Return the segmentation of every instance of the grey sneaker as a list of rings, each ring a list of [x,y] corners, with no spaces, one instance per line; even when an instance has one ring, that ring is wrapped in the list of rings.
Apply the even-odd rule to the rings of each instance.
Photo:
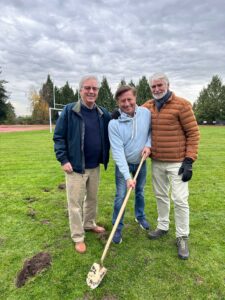
[[[168,233],[168,229],[167,231],[156,228],[157,229],[148,233],[148,237],[151,239],[157,239],[163,236]]]
[[[178,250],[178,254],[179,258],[183,259],[185,259],[183,260],[188,259],[189,255],[188,244],[188,237],[186,236],[181,236],[176,239]]]

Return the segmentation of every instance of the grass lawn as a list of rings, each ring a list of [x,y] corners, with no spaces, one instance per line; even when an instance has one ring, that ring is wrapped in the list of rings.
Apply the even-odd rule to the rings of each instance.
[[[171,204],[171,224],[169,234],[160,240],[152,241],[147,238],[146,233],[134,222],[133,194],[129,201],[125,217],[125,227],[123,231],[123,243],[119,245],[112,245],[104,264],[108,271],[100,286],[92,292],[86,284],[86,276],[92,264],[100,259],[106,240],[90,232],[85,235],[88,248],[87,254],[81,255],[75,253],[69,230],[65,191],[58,188],[59,184],[64,182],[64,176],[56,159],[53,150],[52,135],[47,131],[42,131],[7,133],[0,134],[0,220],[1,224],[0,237],[0,299],[37,300],[113,299],[225,299],[225,182],[224,178],[225,160],[225,127],[207,127],[201,127],[201,141],[198,161],[194,165],[194,176],[190,183],[190,226],[191,232],[189,244],[190,250],[190,259],[186,261],[178,260],[175,242],[175,233],[173,213],[173,204]],[[111,227],[111,219],[115,187],[114,180],[114,166],[111,160],[107,173],[102,170],[99,194],[99,213],[98,222],[106,227],[110,233]],[[52,258],[52,263],[51,267],[27,281],[25,285],[20,288],[15,287],[15,280],[18,272],[22,269],[24,261],[40,252],[49,252]],[[150,159],[148,165],[148,178],[146,186],[146,216],[155,229],[157,216],[156,205],[151,186]]]

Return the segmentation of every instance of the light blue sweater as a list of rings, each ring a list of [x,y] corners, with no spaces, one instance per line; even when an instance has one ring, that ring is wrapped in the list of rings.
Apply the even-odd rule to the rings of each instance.
[[[149,110],[143,107],[136,106],[134,117],[130,117],[130,116],[120,111],[121,115],[118,119],[114,119],[110,121],[108,129],[109,133],[109,137],[111,146],[113,159],[126,180],[131,178],[129,171],[128,163],[134,164],[138,164],[141,159],[141,153],[144,147],[151,147],[151,138],[150,134],[151,124],[151,114]]]

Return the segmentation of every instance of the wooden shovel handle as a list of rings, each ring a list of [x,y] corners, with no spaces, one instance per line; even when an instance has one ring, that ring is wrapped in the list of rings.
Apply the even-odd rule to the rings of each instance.
[[[132,190],[132,188],[129,188],[127,192],[126,197],[125,197],[116,220],[114,224],[111,232],[105,247],[101,258],[101,266],[103,266],[103,262],[107,253],[113,237],[117,228],[121,218],[123,214],[127,203]],[[133,179],[136,180],[137,178],[144,161],[145,161],[145,157],[143,156],[137,170]]]

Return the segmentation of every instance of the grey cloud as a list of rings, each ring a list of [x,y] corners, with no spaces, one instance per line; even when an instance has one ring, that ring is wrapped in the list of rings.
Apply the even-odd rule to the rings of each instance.
[[[100,0],[36,1],[35,2],[12,0],[7,3],[0,1],[1,6],[0,27],[0,64],[3,72],[1,76],[10,82],[7,86],[11,95],[11,99],[16,108],[18,113],[22,113],[22,107],[30,104],[25,98],[31,84],[39,89],[49,73],[57,85],[63,85],[67,79],[75,88],[78,84],[80,77],[88,73],[94,73],[101,79],[105,75],[114,89],[123,77],[128,81],[132,79],[137,82],[140,77],[144,75],[148,76],[152,73],[158,71],[165,71],[174,82],[173,86],[185,97],[190,97],[192,101],[196,99],[202,86],[206,84],[215,73],[223,77],[225,73],[224,67],[225,63],[224,52],[225,21],[224,16],[225,3],[221,0],[194,1],[188,0],[183,1],[175,0],[160,0],[156,2],[141,0],[137,1],[131,0],[122,1],[116,0]]]

